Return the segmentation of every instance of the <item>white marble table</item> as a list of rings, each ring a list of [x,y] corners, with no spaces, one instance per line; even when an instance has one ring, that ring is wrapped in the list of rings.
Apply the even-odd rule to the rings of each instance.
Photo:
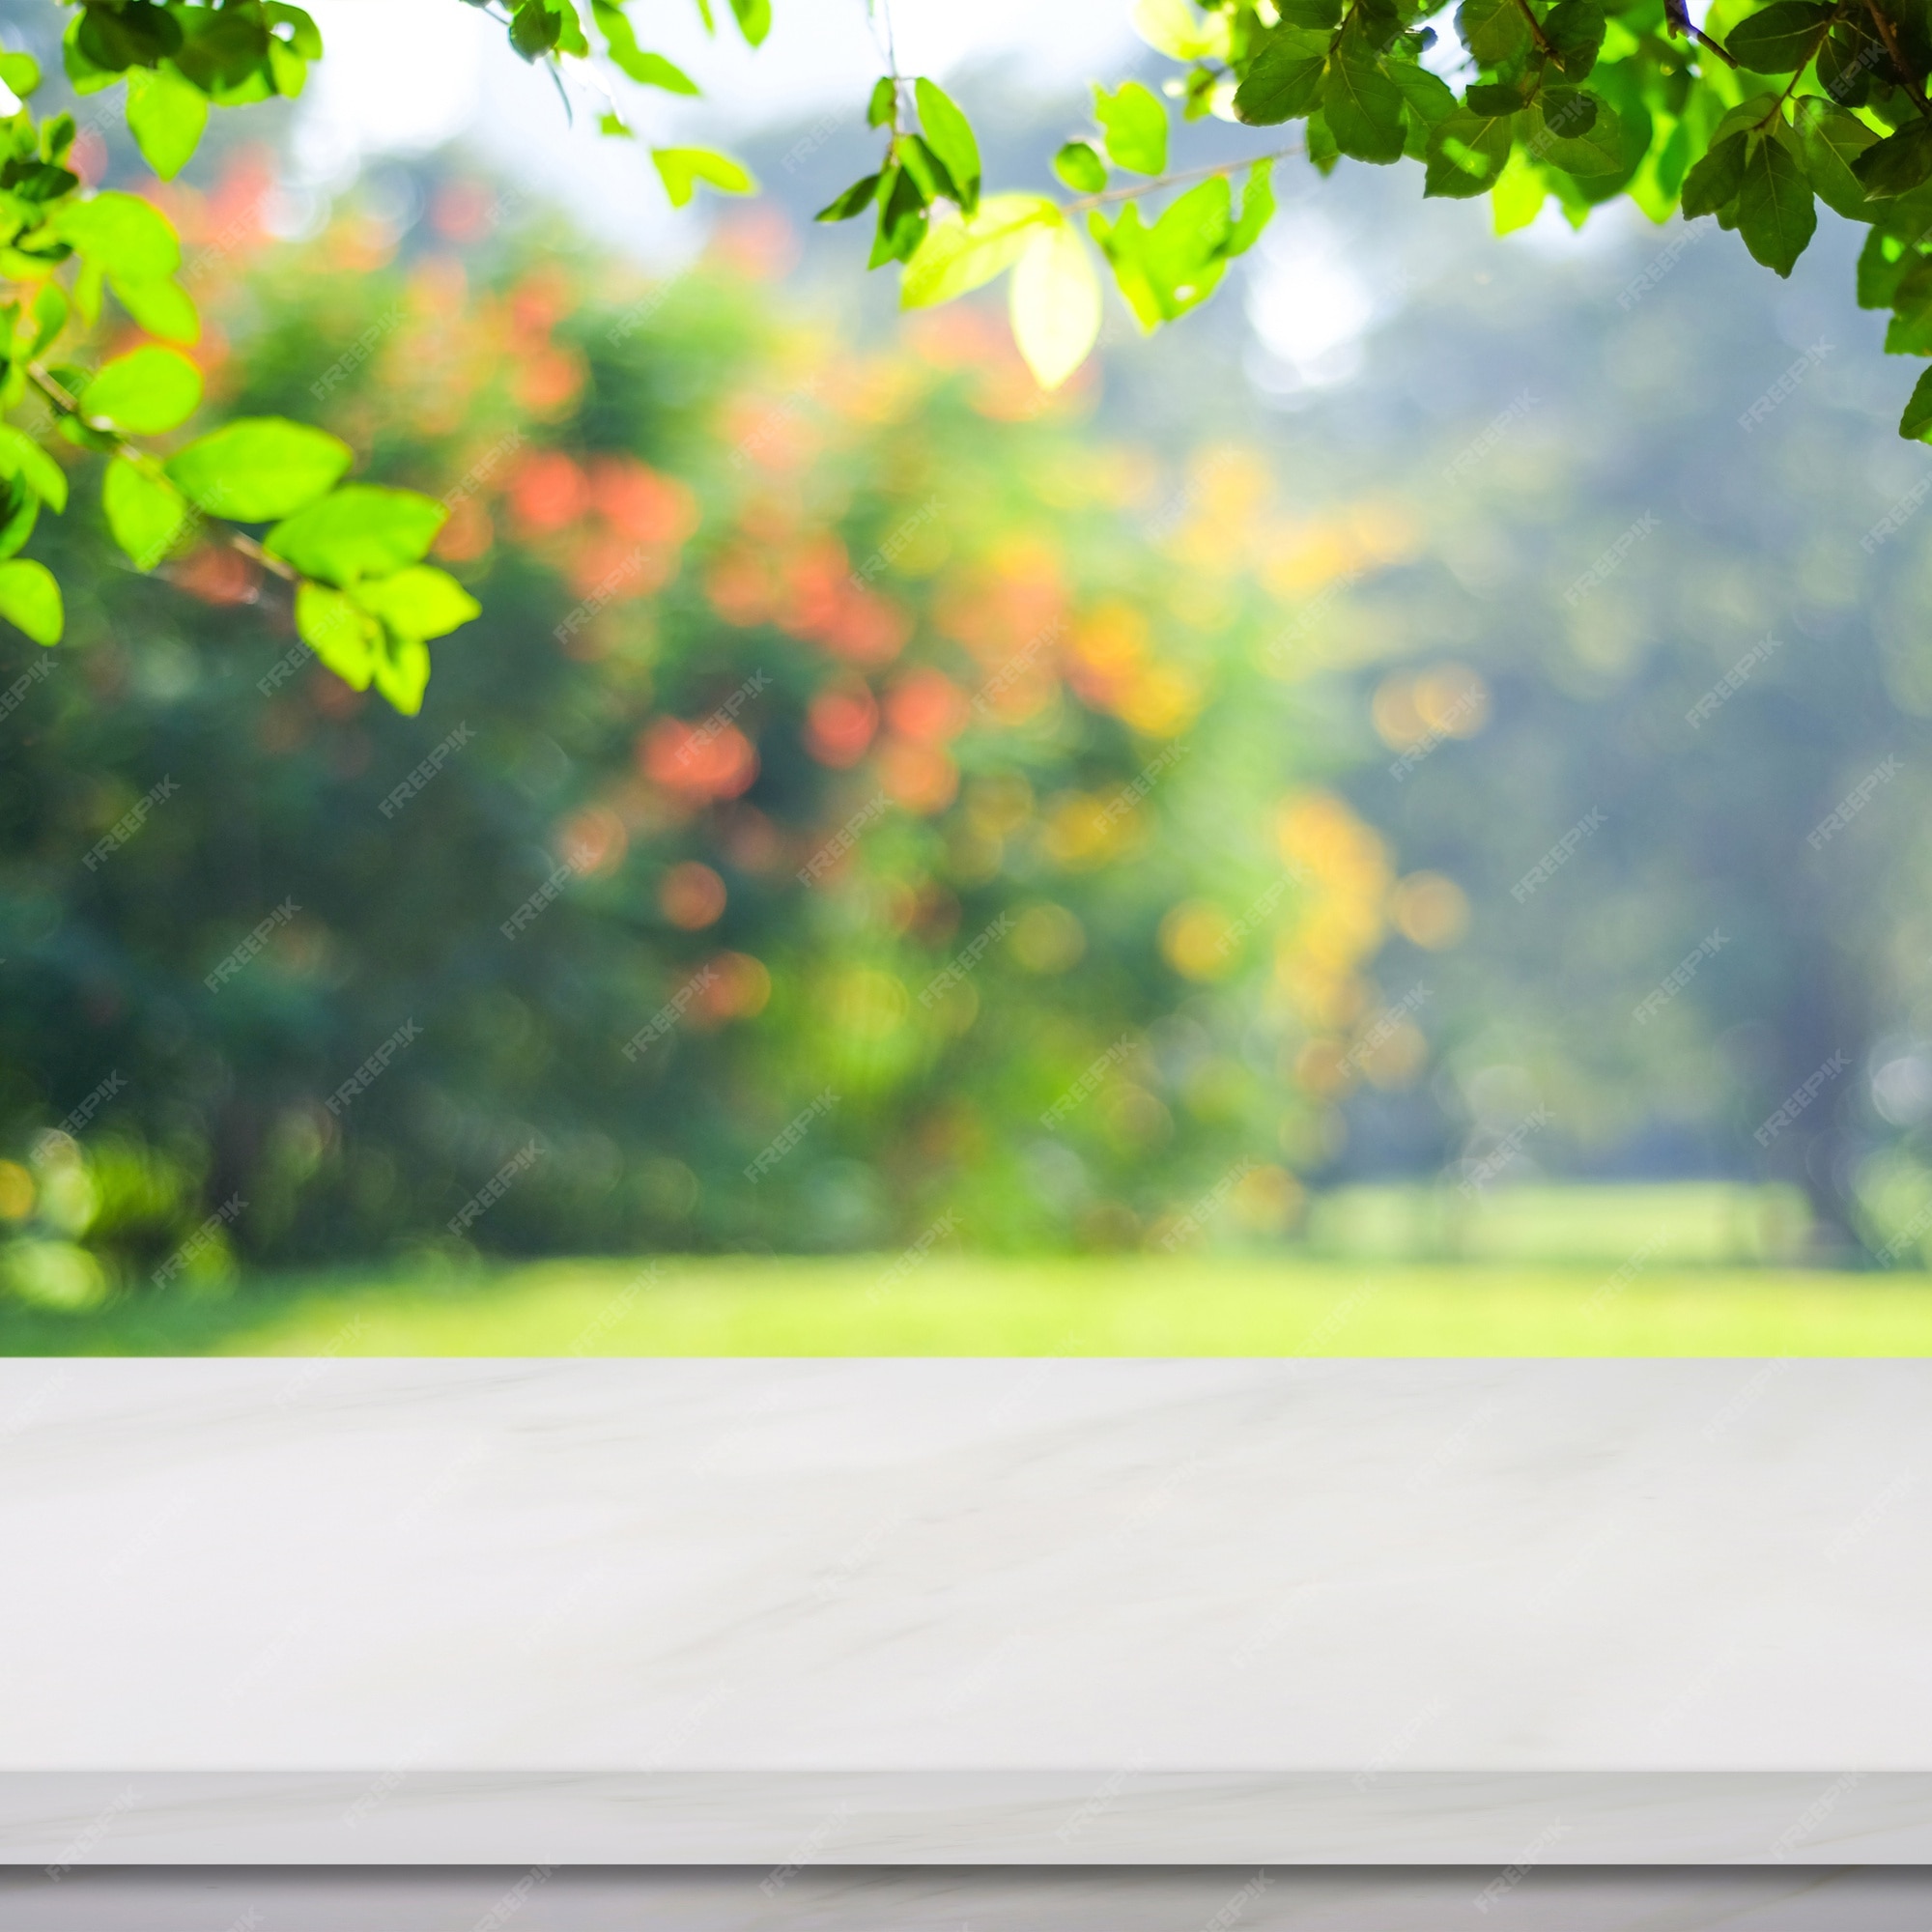
[[[37,1870],[45,1896],[103,1898],[110,1865],[728,1865],[791,1875],[757,1907],[816,1897],[834,1867],[1461,1866],[1458,1897],[1513,1870],[1512,1911],[1565,1867],[1756,1865],[1767,1927],[1798,1867],[1932,1866],[1932,1374],[1923,1362],[880,1361],[393,1362],[350,1360],[0,1363],[0,1862]],[[1888,1926],[1897,1897],[1932,1924],[1919,1878],[1876,1872],[1846,1926]],[[1367,1925],[1339,1892],[1301,1925]]]

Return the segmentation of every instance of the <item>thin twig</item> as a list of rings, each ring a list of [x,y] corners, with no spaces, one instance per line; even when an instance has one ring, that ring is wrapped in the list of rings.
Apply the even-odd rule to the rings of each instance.
[[[1921,84],[1905,61],[1899,46],[1894,27],[1875,0],[1866,0],[1867,9],[1889,56],[1908,93],[1923,117],[1932,118],[1932,106]]]
[[[300,573],[281,559],[267,551],[257,540],[239,530],[231,530],[226,533],[229,544],[239,552],[254,560],[270,573],[293,584],[301,582]]]
[[[1557,51],[1555,45],[1548,38],[1543,24],[1528,4],[1528,0],[1517,0],[1517,4],[1530,27],[1537,44],[1546,55],[1554,56]]]
[[[1185,183],[1230,174],[1262,162],[1286,158],[1305,153],[1304,147],[1298,145],[1281,149],[1263,156],[1246,157],[1172,173],[1139,184],[1133,184],[1079,197],[1064,205],[1063,213],[1072,214],[1112,203],[1129,200]]]
[[[1706,34],[1690,20],[1685,0],[1665,0],[1666,28],[1688,38],[1717,55],[1735,71],[1740,70],[1740,63],[1723,45]]]

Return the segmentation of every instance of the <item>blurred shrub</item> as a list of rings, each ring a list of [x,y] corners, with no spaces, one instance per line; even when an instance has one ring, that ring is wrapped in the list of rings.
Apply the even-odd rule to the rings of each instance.
[[[668,282],[620,286],[599,268],[492,242],[486,194],[446,181],[411,235],[352,213],[301,248],[259,240],[260,179],[241,168],[206,199],[173,191],[215,329],[202,355],[223,407],[316,416],[362,451],[361,471],[450,501],[439,557],[475,588],[486,616],[444,648],[420,719],[390,717],[311,663],[276,586],[233,548],[206,546],[150,581],[116,571],[77,519],[41,540],[72,552],[71,646],[20,696],[0,787],[0,1148],[41,1150],[0,1170],[0,1208],[33,1193],[7,1271],[14,1292],[75,1306],[119,1282],[219,1276],[230,1252],[281,1261],[383,1249],[838,1248],[921,1238],[984,1248],[1268,1239],[1297,1211],[1295,1173],[1330,1149],[1337,1075],[1368,1041],[1396,1080],[1416,1070],[1369,977],[1394,878],[1380,840],[1327,790],[1333,725],[1281,668],[1292,641],[1276,601],[1299,553],[1273,554],[1259,517],[1267,479],[1238,454],[1206,461],[1179,502],[1155,503],[1148,467],[1088,427],[1089,392],[1044,403],[995,323],[960,309],[872,348],[824,315],[785,312],[764,276],[771,237],[750,225]],[[1404,541],[1365,511],[1344,527],[1352,554]],[[0,639],[0,691],[38,667],[31,645]],[[132,837],[87,860],[160,786]],[[1455,923],[1410,893],[1409,923]]]

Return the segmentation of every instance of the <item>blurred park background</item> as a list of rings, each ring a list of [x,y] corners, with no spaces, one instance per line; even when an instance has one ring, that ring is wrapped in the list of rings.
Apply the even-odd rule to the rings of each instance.
[[[673,221],[625,156],[577,140],[535,175],[518,146],[557,99],[482,46],[406,103],[356,95],[352,7],[322,14],[344,64],[300,114],[229,113],[183,183],[154,185],[107,118],[82,136],[95,176],[157,195],[185,233],[212,398],[323,422],[355,446],[361,473],[451,501],[439,557],[482,599],[484,617],[442,645],[421,717],[398,718],[313,664],[272,585],[226,549],[139,578],[79,512],[35,538],[87,586],[57,652],[0,636],[0,1347],[414,1348],[1924,1348],[1932,1299],[1932,537],[1922,451],[1893,434],[1900,377],[1848,290],[1855,235],[1836,219],[1785,285],[1753,269],[1734,236],[1620,213],[1492,239],[1485,203],[1420,206],[1414,173],[1282,171],[1286,213],[1217,302],[1151,342],[1112,316],[1098,361],[1051,399],[1024,372],[995,300],[902,320],[850,234],[809,217],[866,163],[860,85],[767,47],[781,76],[726,133],[765,192]],[[943,53],[1009,185],[1085,120],[1080,77],[1127,50],[1110,0],[1041,26],[1065,84],[1022,84],[1002,57],[1003,11]],[[14,7],[8,43],[35,44],[44,10]],[[1180,161],[1236,148],[1210,125]]]

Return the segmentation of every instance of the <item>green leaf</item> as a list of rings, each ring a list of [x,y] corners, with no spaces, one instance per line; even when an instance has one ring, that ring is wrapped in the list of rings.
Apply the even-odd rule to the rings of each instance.
[[[0,474],[19,478],[58,513],[65,511],[69,497],[68,479],[58,463],[27,434],[12,424],[0,423]]]
[[[1385,71],[1358,17],[1344,29],[1331,57],[1322,91],[1321,109],[1341,154],[1369,163],[1389,164],[1401,158],[1405,146],[1402,94]]]
[[[238,6],[221,9],[184,6],[178,15],[183,32],[182,44],[173,51],[175,65],[188,81],[205,91],[217,104],[234,105],[269,98],[274,91],[270,37],[265,23],[255,9]],[[513,27],[513,43],[519,37]]]
[[[632,80],[675,94],[694,96],[699,93],[698,85],[665,56],[639,48],[631,23],[621,8],[606,0],[592,0],[593,17],[606,42],[611,61]]]
[[[924,140],[943,164],[959,193],[959,202],[963,212],[970,215],[977,206],[981,176],[981,163],[977,142],[967,118],[940,88],[924,77],[915,81],[915,98]]]
[[[909,261],[923,242],[928,231],[924,198],[913,175],[895,163],[884,172],[879,192],[879,221],[867,268],[877,268],[892,260]]]
[[[1727,109],[1719,119],[1708,137],[1708,146],[1714,146],[1734,132],[1752,132],[1770,122],[1781,105],[1781,96],[1772,92],[1761,92]]]
[[[139,435],[157,435],[179,426],[200,405],[203,379],[195,364],[177,351],[149,344],[105,363],[88,384],[81,400],[84,413],[90,419],[104,418],[122,431]]]
[[[1272,159],[1264,158],[1251,165],[1239,215],[1230,234],[1223,252],[1230,258],[1244,253],[1259,240],[1276,211],[1272,185]]]
[[[1909,192],[1932,178],[1932,127],[1915,122],[1912,126],[1876,142],[1856,158],[1852,169],[1870,199],[1889,199]]]
[[[172,180],[194,154],[206,126],[210,110],[208,97],[166,65],[151,71],[130,71],[128,84],[127,112],[128,126],[150,167],[163,180]]]
[[[0,563],[0,617],[5,617],[35,641],[49,646],[60,640],[64,627],[64,608],[59,584],[45,566],[31,560],[17,559]]]
[[[180,266],[180,244],[172,227],[158,210],[135,195],[110,190],[60,209],[50,223],[53,232],[108,273],[137,282],[160,279],[176,272]]]
[[[1601,51],[1606,31],[1604,12],[1599,0],[1559,0],[1544,19],[1545,36],[1556,49],[1555,63],[1569,79],[1580,80],[1592,71]]]
[[[1863,22],[1842,21],[1828,34],[1817,57],[1817,77],[1833,100],[1841,106],[1854,107],[1865,104],[1880,77],[1879,70],[1889,71],[1889,61],[1882,44]]]
[[[1530,225],[1541,212],[1548,193],[1548,179],[1518,151],[1513,153],[1492,190],[1492,227],[1498,237],[1507,236]]]
[[[40,498],[33,489],[18,478],[10,479],[0,497],[0,557],[11,557],[22,548],[35,528],[41,505]]]
[[[1399,60],[1390,62],[1387,71],[1402,96],[1406,105],[1425,129],[1432,128],[1457,110],[1459,104],[1453,90],[1435,74],[1420,67]]]
[[[955,187],[944,163],[920,134],[900,134],[893,145],[893,153],[904,172],[917,185],[923,210],[941,197],[963,204],[963,196]]]
[[[118,8],[88,7],[72,30],[78,47],[89,66],[116,75],[133,67],[154,67],[160,59],[180,51],[183,41],[183,28],[163,8],[146,0],[126,0]]]
[[[82,96],[100,91],[114,84],[124,70],[102,66],[81,44],[81,31],[88,21],[88,10],[74,10],[63,37],[63,67],[75,91]]]
[[[344,593],[308,581],[297,585],[294,613],[298,634],[326,668],[356,691],[366,689],[371,678],[373,654],[381,639],[381,624]]]
[[[186,500],[169,481],[154,475],[124,455],[110,460],[103,481],[103,508],[112,536],[140,571],[151,571],[163,561],[188,525],[190,513]]]
[[[355,598],[398,636],[424,639],[443,636],[481,614],[481,607],[456,580],[443,571],[430,566],[414,566],[384,578],[357,583]]]
[[[265,548],[305,575],[344,587],[370,577],[385,577],[422,559],[449,513],[442,503],[414,492],[368,485],[346,485],[275,526],[265,539]]]
[[[1781,276],[1788,276],[1815,232],[1816,218],[1812,191],[1792,153],[1781,140],[1768,135],[1757,139],[1747,156],[1739,195],[1739,230],[1752,257]]]
[[[1525,97],[1520,83],[1474,83],[1467,88],[1463,104],[1468,112],[1483,118],[1506,118],[1525,105]]]
[[[1856,162],[1879,138],[1858,116],[1816,97],[1803,97],[1797,102],[1797,130],[1800,138],[1805,173],[1818,196],[1838,213],[1853,219],[1871,219],[1876,214],[1855,171]]]
[[[1550,91],[1546,92],[1535,111],[1543,126],[1528,145],[1533,157],[1577,177],[1612,176],[1623,174],[1627,166],[1622,128],[1617,116],[1595,95],[1579,90]]]
[[[755,47],[761,44],[769,33],[772,19],[769,0],[730,0],[731,9],[742,35],[749,45]]]
[[[1512,148],[1512,116],[1483,116],[1464,109],[1443,120],[1432,131],[1426,168],[1424,193],[1426,198],[1471,198],[1489,191],[1500,179],[1510,159]]]
[[[4,83],[17,99],[24,100],[34,93],[40,85],[42,76],[39,63],[28,52],[0,52],[0,83]]]
[[[633,48],[627,59],[619,63],[622,71],[634,81],[680,96],[697,96],[700,92],[698,84],[666,56],[653,51]]]
[[[1739,131],[1717,143],[1688,173],[1682,192],[1682,209],[1686,219],[1715,213],[1736,199],[1743,183],[1747,136]]]
[[[1146,234],[1139,250],[1142,268],[1164,319],[1171,321],[1207,298],[1218,284],[1225,270],[1228,246],[1233,231],[1230,186],[1226,177],[1213,177],[1177,198]]]
[[[557,45],[562,30],[563,20],[542,0],[520,0],[510,17],[509,38],[511,46],[526,63],[547,56]]]
[[[51,345],[65,327],[70,316],[70,305],[66,294],[57,283],[49,282],[42,287],[34,301],[33,309],[36,325],[31,355],[38,357]]]
[[[1897,287],[1911,268],[1922,258],[1906,239],[1875,227],[1868,236],[1859,259],[1856,271],[1856,300],[1861,308],[1882,309],[1890,307]]]
[[[1016,345],[1042,390],[1054,390],[1084,362],[1097,338],[1101,318],[1100,285],[1085,242],[1073,225],[1062,220],[1035,234],[1015,266],[1009,291],[1011,325]]]
[[[867,106],[867,125],[873,128],[892,125],[896,112],[897,97],[895,81],[890,76],[881,76],[874,84]]]
[[[174,280],[167,279],[134,282],[116,276],[109,276],[110,286],[128,313],[147,331],[167,340],[187,343],[197,341],[200,331],[199,316],[191,300]]]
[[[278,417],[239,418],[192,441],[166,462],[167,475],[200,509],[243,524],[286,519],[329,491],[347,471],[353,457],[349,446],[339,439],[310,426]]]
[[[928,307],[952,300],[991,280],[1017,260],[1040,227],[1060,221],[1059,211],[1045,197],[1010,192],[984,198],[974,215],[933,225],[908,264],[901,288],[901,307]]]
[[[376,689],[400,714],[414,717],[419,710],[431,668],[428,648],[419,639],[386,636],[379,641],[372,655],[372,668]]]
[[[1096,150],[1086,140],[1074,140],[1066,143],[1058,150],[1053,160],[1055,172],[1066,186],[1078,193],[1096,193],[1105,189],[1108,178],[1106,167]]]
[[[875,199],[883,175],[875,172],[856,182],[816,213],[812,219],[819,222],[841,222],[861,214]]]
[[[1307,114],[1320,102],[1329,37],[1323,33],[1285,25],[1276,27],[1261,42],[1236,93],[1234,106],[1238,119],[1250,125],[1276,125]]]
[[[273,92],[285,98],[293,99],[300,95],[305,84],[308,62],[278,38],[271,38],[269,43],[269,72]]]
[[[1463,0],[1457,13],[1457,29],[1472,56],[1484,67],[1501,67],[1527,51],[1531,44],[1530,29],[1518,0]]]
[[[1339,161],[1340,152],[1323,111],[1318,110],[1307,118],[1306,150],[1308,160],[1324,178],[1333,172]]]
[[[1932,369],[1928,369],[1918,378],[1901,416],[1898,432],[1902,439],[1922,440],[1932,440]]]
[[[1136,0],[1131,17],[1134,30],[1150,46],[1175,60],[1182,62],[1227,58],[1230,45],[1230,24],[1226,13],[1198,14],[1187,0]]]
[[[1918,257],[1893,292],[1894,312],[1888,324],[1884,344],[1886,353],[1920,355],[1932,354],[1932,263]]]
[[[1127,80],[1111,94],[1095,85],[1095,114],[1109,157],[1117,166],[1141,174],[1156,177],[1165,170],[1168,145],[1168,117],[1162,101],[1141,83]]]
[[[726,193],[749,194],[757,191],[755,180],[742,164],[718,152],[701,148],[658,148],[650,152],[672,206],[682,208],[692,200],[696,183],[702,181]]]
[[[1794,72],[1807,64],[1817,51],[1836,9],[1808,0],[1775,0],[1775,3],[1745,18],[1727,35],[1726,49],[1743,68],[1754,73],[1773,75]]]
[[[1114,272],[1117,286],[1144,333],[1153,330],[1166,317],[1147,272],[1145,255],[1148,235],[1136,205],[1128,202],[1111,224],[1102,211],[1095,209],[1090,215],[1090,230]]]

